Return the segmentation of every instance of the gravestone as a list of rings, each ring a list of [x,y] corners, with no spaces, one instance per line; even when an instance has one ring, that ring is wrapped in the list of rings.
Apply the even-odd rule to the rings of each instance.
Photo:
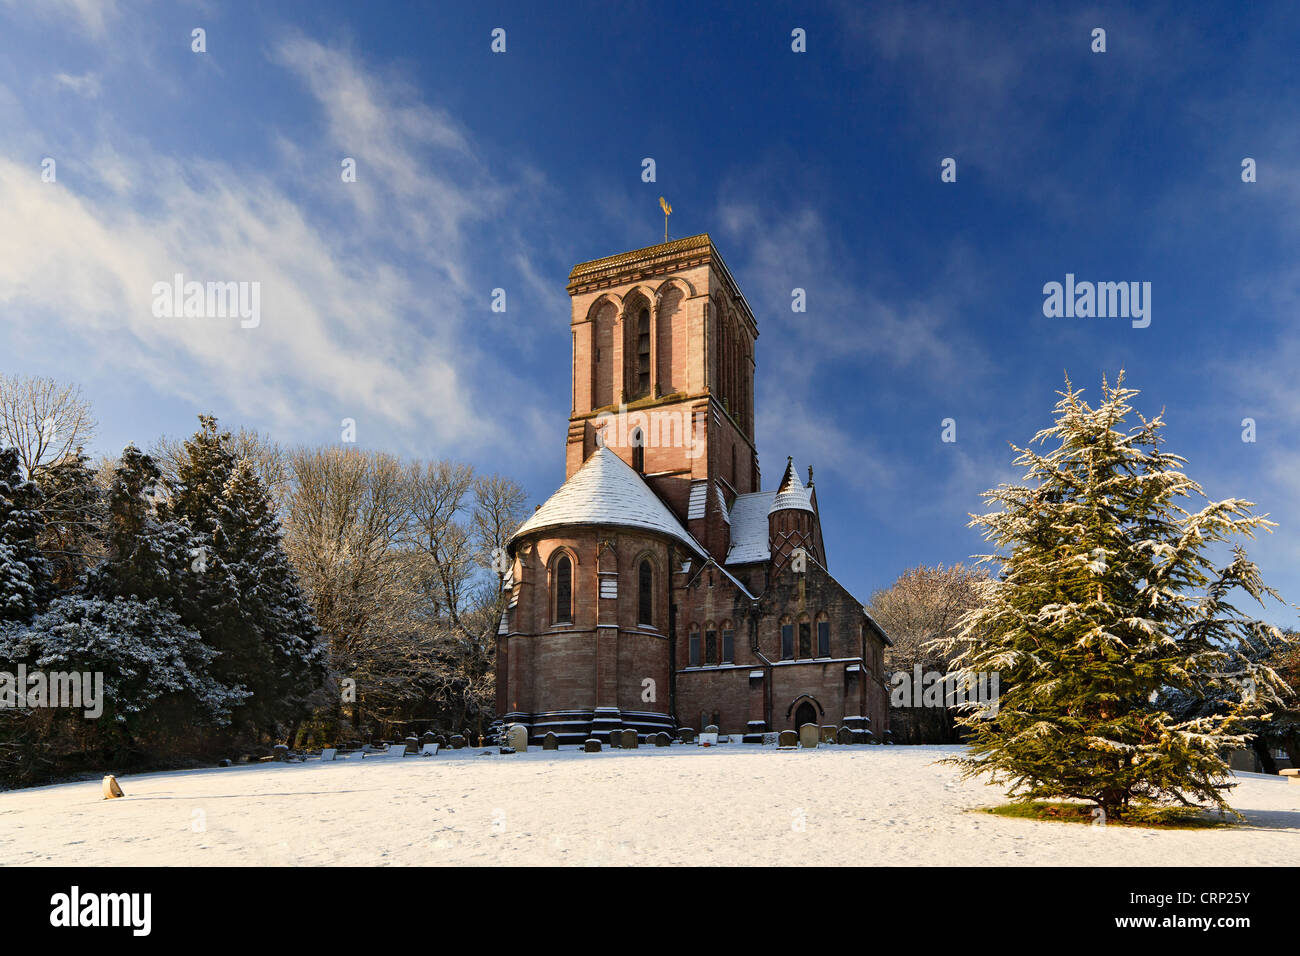
[[[719,733],[719,729],[717,725],[711,724],[704,727],[704,733],[708,733],[716,735]]]
[[[699,735],[698,742],[700,746],[708,747],[717,745],[718,741],[718,734],[715,728],[711,729],[707,729]]]
[[[667,732],[660,732],[654,735],[654,742],[656,747],[669,747],[671,743],[671,738]]]
[[[274,745],[272,755],[275,762],[288,762],[289,749],[287,745]]]
[[[462,735],[456,734],[451,737],[451,745],[453,749],[462,749],[466,747],[466,740]]]
[[[594,738],[589,738],[584,743],[584,752],[589,753],[601,752],[601,741]]]
[[[608,734],[608,743],[611,748],[614,749],[620,748],[621,744],[622,732],[619,730],[611,730]]]
[[[557,751],[559,748],[558,736],[553,732],[548,732],[543,739],[542,749],[548,751]]]
[[[440,745],[436,742],[422,744],[421,756],[433,756],[437,755]]]
[[[695,742],[695,732],[692,728],[686,727],[678,729],[678,739],[687,745]]]
[[[623,749],[637,749],[639,744],[638,736],[635,730],[631,729],[624,729],[621,734],[621,740],[619,746]]]
[[[797,748],[799,738],[797,733],[792,730],[782,730],[778,736],[778,748],[791,750]]]
[[[232,766],[232,761],[228,758],[224,758],[218,762],[218,767],[228,767]]]
[[[527,751],[528,743],[528,730],[523,724],[512,724],[507,732],[506,741],[506,746],[515,752],[523,753]]]
[[[102,791],[104,799],[120,798],[124,796],[124,792],[119,785],[114,775],[106,775],[102,781]]]
[[[819,740],[819,726],[813,723],[806,723],[799,728],[799,739],[800,745],[804,748],[816,748]]]
[[[322,748],[321,759],[324,762],[334,761],[337,755],[337,748]]]
[[[424,745],[438,743],[439,741],[437,735],[430,731],[429,731],[420,736],[420,742],[423,748]]]
[[[832,744],[836,743],[837,737],[837,727],[829,725],[823,725],[820,729],[820,743]]]
[[[420,749],[418,737],[412,736],[407,736],[404,740],[406,752],[409,753],[418,753]]]
[[[847,727],[840,727],[837,733],[837,743],[843,745],[850,745],[854,743],[854,735],[852,730]]]

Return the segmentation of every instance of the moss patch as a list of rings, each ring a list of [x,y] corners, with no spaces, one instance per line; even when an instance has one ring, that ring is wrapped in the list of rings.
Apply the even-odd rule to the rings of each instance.
[[[1109,821],[1106,825],[1176,830],[1219,829],[1235,827],[1238,823],[1228,816],[1217,811],[1180,807],[1155,807],[1139,806],[1130,808],[1123,819]],[[1023,801],[982,808],[976,811],[1002,817],[1083,824],[1092,824],[1095,807],[1091,804],[1059,801]]]

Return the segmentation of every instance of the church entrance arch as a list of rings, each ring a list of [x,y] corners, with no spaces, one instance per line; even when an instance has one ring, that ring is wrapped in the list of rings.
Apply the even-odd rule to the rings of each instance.
[[[798,729],[806,723],[817,724],[817,716],[816,709],[810,700],[804,700],[795,711],[794,720],[794,729]]]

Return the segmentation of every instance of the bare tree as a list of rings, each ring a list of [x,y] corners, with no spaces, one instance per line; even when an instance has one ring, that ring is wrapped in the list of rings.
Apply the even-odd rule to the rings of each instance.
[[[36,479],[41,471],[79,453],[92,439],[96,427],[89,403],[84,399],[78,386],[61,384],[52,379],[0,374],[0,445],[17,448],[22,467],[29,477]]]
[[[891,587],[873,593],[868,610],[895,643],[886,650],[886,666],[894,670],[910,671],[918,664],[926,671],[946,673],[955,651],[942,652],[933,642],[954,636],[959,632],[958,623],[966,612],[981,603],[981,585],[989,578],[985,568],[970,568],[958,564],[951,567],[917,567],[906,570]],[[909,708],[891,711],[891,724],[897,737],[911,743],[947,743],[956,741],[956,728],[952,713],[945,708],[933,709]]]

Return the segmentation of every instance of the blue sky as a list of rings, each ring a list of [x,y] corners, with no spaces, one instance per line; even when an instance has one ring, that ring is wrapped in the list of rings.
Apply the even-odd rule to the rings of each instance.
[[[1249,548],[1271,583],[1300,601],[1300,464],[1296,241],[1300,236],[1300,125],[1295,121],[1300,15],[1294,4],[1031,5],[988,15],[962,3],[893,5],[643,4],[158,3],[0,0],[0,370],[79,382],[101,420],[96,452],[189,432],[199,411],[291,443],[339,441],[341,419],[355,418],[360,444],[408,456],[457,458],[516,477],[539,503],[561,482],[569,390],[566,276],[574,263],[660,241],[659,194],[673,202],[672,235],[711,233],[758,316],[757,429],[765,485],[778,481],[786,454],[815,467],[832,571],[863,599],[911,565],[966,560],[983,545],[966,523],[983,490],[1015,476],[1009,449],[1046,424],[1066,372],[1095,399],[1102,375],[1125,367],[1143,412],[1166,411],[1168,444],[1212,496],[1254,499],[1281,527]],[[263,323],[154,318],[150,288],[173,275],[261,282]],[[1042,286],[1065,278],[1152,283],[1151,327],[1135,330],[1126,319],[1045,318]],[[341,158],[357,159],[358,182],[341,182]],[[807,289],[808,312],[791,312],[792,288]],[[957,160],[957,182],[940,182],[942,158]],[[1242,158],[1257,160],[1258,182],[1241,182]],[[641,182],[642,158],[656,159],[657,183]],[[495,287],[507,290],[507,313],[489,311]],[[57,183],[41,182],[43,158],[57,160]],[[191,52],[192,28],[206,30],[207,53]],[[1093,28],[1107,30],[1107,52],[1090,51]],[[807,31],[807,53],[791,52],[793,28]],[[940,441],[944,418],[957,420],[957,442]],[[1243,417],[1257,421],[1257,442],[1241,441]],[[490,52],[495,27],[506,29],[506,53]]]

